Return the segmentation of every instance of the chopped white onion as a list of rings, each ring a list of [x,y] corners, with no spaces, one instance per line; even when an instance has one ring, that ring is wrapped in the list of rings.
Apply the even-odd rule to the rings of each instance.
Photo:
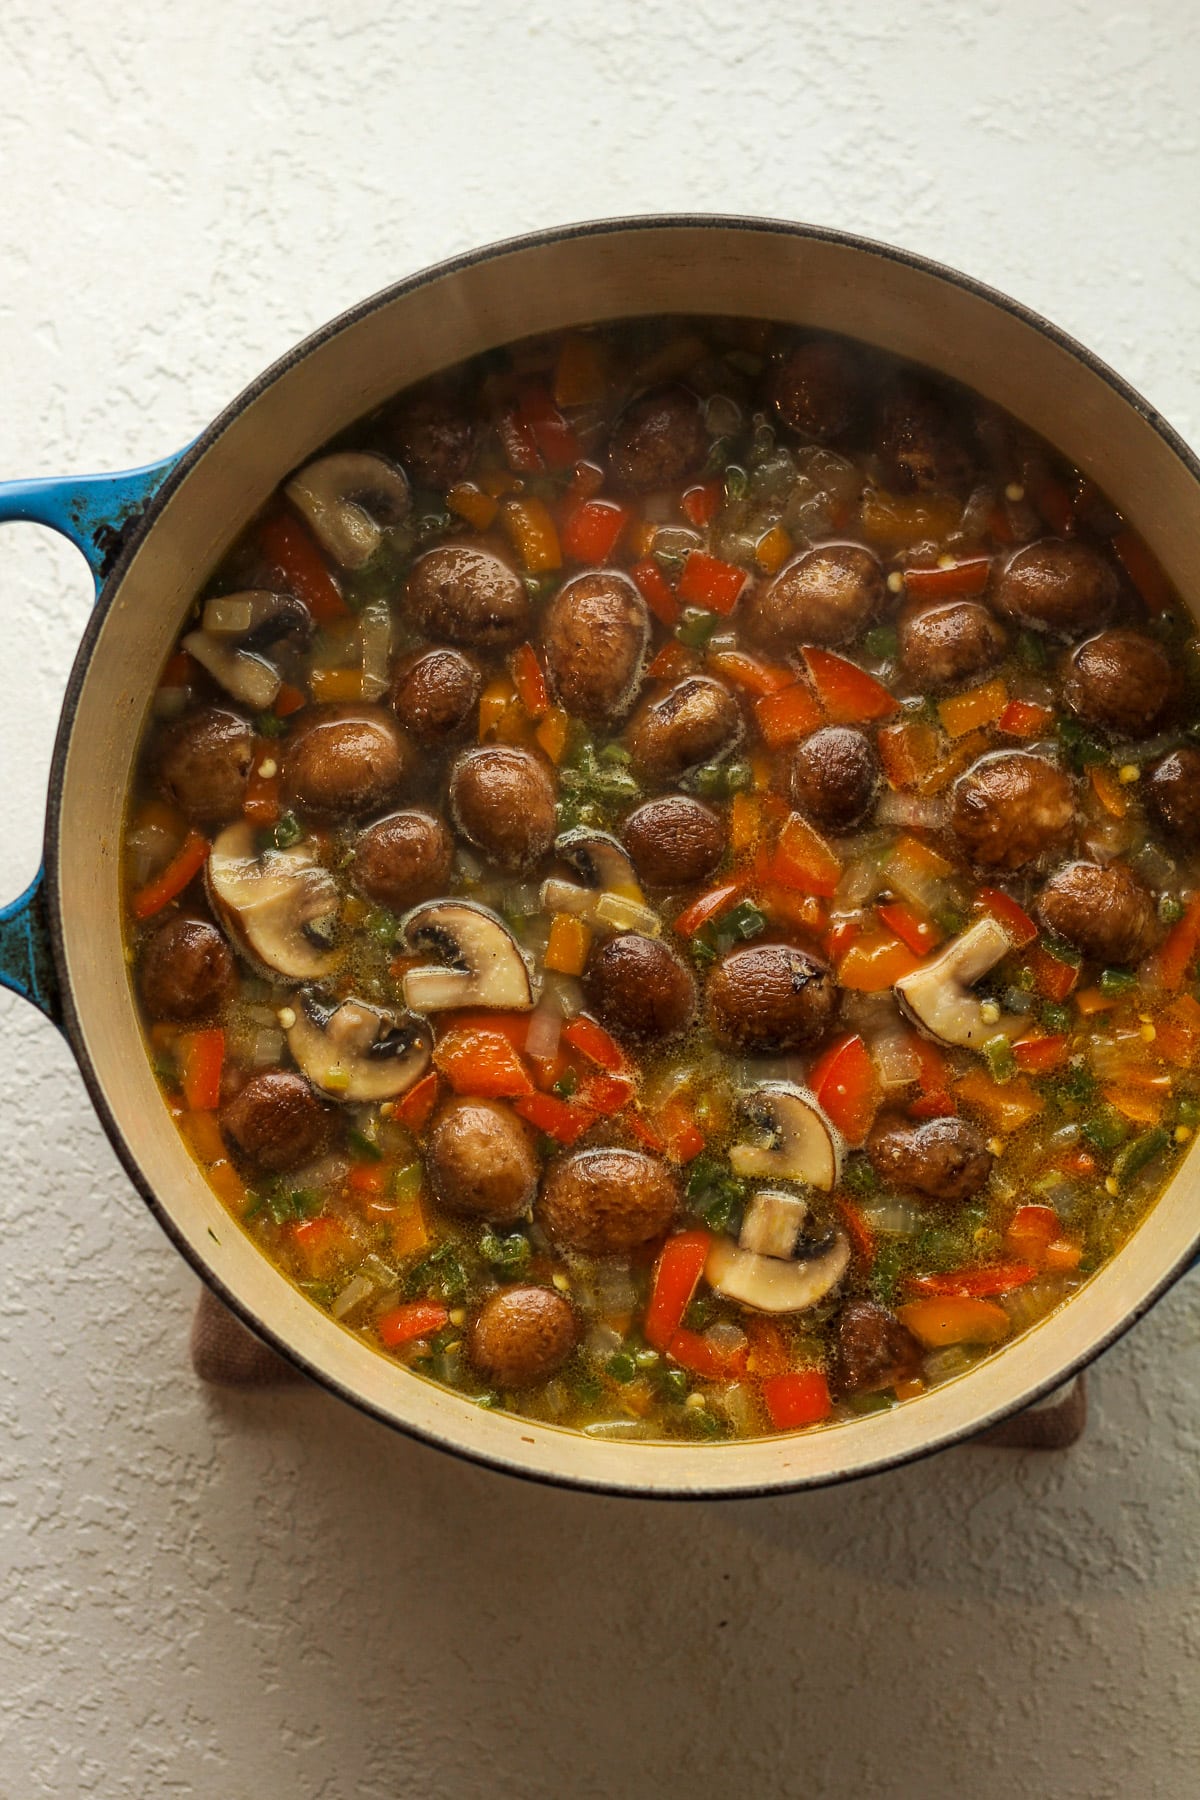
[[[706,1340],[720,1356],[725,1357],[735,1354],[748,1344],[747,1334],[730,1321],[718,1321],[707,1328],[703,1335]]]
[[[257,1030],[252,1041],[249,1060],[253,1066],[260,1069],[278,1065],[282,1060],[284,1044],[283,1034],[279,1029],[263,1029]]]
[[[375,1292],[375,1283],[365,1274],[360,1272],[354,1276],[338,1294],[331,1303],[330,1310],[334,1318],[342,1318]]]
[[[620,1350],[623,1342],[621,1334],[609,1325],[600,1322],[593,1325],[589,1330],[584,1341],[584,1347],[591,1354],[598,1357],[607,1357]]]
[[[750,1434],[756,1426],[756,1410],[753,1396],[748,1386],[740,1382],[724,1384],[710,1395],[711,1404],[725,1415],[734,1429],[743,1434]]]
[[[553,1000],[564,1019],[572,1019],[584,1010],[584,996],[582,986],[577,978],[551,971],[545,974],[543,985],[543,1001]]]
[[[884,790],[876,804],[875,819],[880,825],[901,827],[907,829],[937,829],[941,824],[944,810],[940,798]]]
[[[891,1197],[876,1201],[861,1201],[859,1209],[862,1217],[872,1230],[886,1235],[911,1236],[922,1228],[923,1221],[920,1209],[908,1202],[898,1198]]]
[[[920,1064],[910,1040],[896,1032],[883,1032],[870,1044],[870,1053],[881,1085],[886,1089],[902,1088],[919,1078]]]
[[[1066,1287],[1061,1278],[1043,1277],[1001,1297],[1000,1303],[1011,1319],[1015,1331],[1022,1331],[1046,1316],[1065,1298]]]
[[[563,1021],[561,1012],[555,1002],[544,999],[530,1016],[525,1045],[526,1053],[538,1061],[548,1061],[554,1058],[558,1050]]]
[[[368,700],[376,700],[387,691],[390,684],[390,662],[392,631],[392,618],[387,599],[373,599],[365,605],[359,617],[359,634],[362,651],[362,696]]]
[[[870,856],[860,856],[854,858],[846,865],[838,885],[837,902],[840,906],[854,908],[863,906],[877,894],[883,885],[877,858]]]
[[[596,1296],[599,1309],[603,1314],[610,1316],[632,1312],[636,1305],[637,1293],[631,1277],[629,1263],[615,1259],[612,1263],[599,1265],[596,1274]]]
[[[726,395],[715,393],[707,400],[704,412],[705,426],[711,436],[736,436],[742,425],[742,411],[736,402]]]
[[[612,892],[602,892],[596,900],[592,912],[594,919],[616,931],[635,931],[651,938],[661,934],[662,926],[658,915],[648,907],[626,896]]]

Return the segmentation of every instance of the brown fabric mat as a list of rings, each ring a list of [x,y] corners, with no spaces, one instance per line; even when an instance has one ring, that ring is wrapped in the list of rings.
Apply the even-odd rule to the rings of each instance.
[[[234,1388],[260,1388],[298,1383],[306,1378],[246,1328],[208,1288],[202,1288],[193,1321],[190,1348],[193,1366],[200,1379],[213,1385]],[[1088,1416],[1084,1377],[1077,1377],[1027,1411],[974,1438],[971,1443],[984,1447],[1023,1449],[1063,1449],[1081,1436]]]

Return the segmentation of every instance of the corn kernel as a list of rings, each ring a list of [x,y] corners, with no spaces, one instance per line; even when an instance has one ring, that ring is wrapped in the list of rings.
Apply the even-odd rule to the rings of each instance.
[[[1017,503],[1023,500],[1025,496],[1025,489],[1021,484],[1013,482],[1006,485],[1005,492],[1005,497],[1009,502]]]
[[[1116,1196],[1119,1191],[1118,1185],[1116,1179],[1111,1175],[1106,1177],[1104,1185],[1107,1193],[1112,1196]]]
[[[568,1277],[562,1273],[555,1273],[552,1277],[552,1282],[556,1289],[564,1294],[570,1292],[570,1283]]]
[[[1192,1135],[1192,1128],[1186,1125],[1180,1125],[1175,1128],[1173,1135],[1176,1143],[1182,1144],[1188,1141]]]
[[[892,571],[887,578],[887,589],[894,594],[902,593],[904,586],[904,581],[902,573],[898,571]]]
[[[980,1016],[985,1023],[991,1025],[999,1022],[1001,1015],[1000,1006],[994,1001],[986,1001],[981,1004],[980,1011]]]
[[[277,1016],[278,1022],[281,1028],[286,1031],[291,1029],[296,1024],[296,1014],[293,1008],[286,1006],[279,1009]]]
[[[466,1312],[465,1308],[460,1307],[450,1310],[448,1316],[449,1322],[456,1327],[460,1327],[465,1324],[466,1316]]]
[[[1148,1023],[1140,1026],[1140,1035],[1143,1042],[1149,1044],[1154,1042],[1157,1035],[1155,1025]]]
[[[1122,783],[1127,785],[1136,782],[1140,777],[1140,769],[1138,765],[1132,764],[1121,765],[1118,771],[1118,780]]]
[[[277,762],[272,758],[267,758],[258,766],[257,775],[264,780],[273,778],[278,772]]]
[[[684,1403],[686,1408],[692,1410],[700,1410],[704,1409],[706,1402],[704,1395],[697,1392],[690,1393]]]
[[[998,1157],[1002,1154],[1004,1147],[1002,1139],[998,1137],[994,1137],[989,1139],[986,1146],[989,1153],[994,1157]]]

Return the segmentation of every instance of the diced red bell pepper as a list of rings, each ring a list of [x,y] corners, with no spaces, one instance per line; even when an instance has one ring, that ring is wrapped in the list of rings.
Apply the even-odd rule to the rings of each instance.
[[[985,590],[990,579],[991,565],[990,557],[966,559],[944,567],[922,568],[910,568],[904,572],[904,585],[906,593],[912,597],[933,599],[978,594]]]
[[[693,487],[684,492],[680,502],[682,510],[690,523],[699,530],[706,528],[715,516],[720,506],[722,487],[716,480]]]
[[[302,1256],[310,1273],[315,1276],[331,1271],[348,1247],[348,1236],[340,1220],[330,1215],[321,1216],[293,1223],[290,1229],[292,1243]]]
[[[685,1164],[705,1149],[706,1140],[688,1103],[680,1096],[669,1100],[660,1110],[658,1120],[668,1153],[672,1159]]]
[[[419,1301],[403,1304],[381,1315],[375,1324],[381,1342],[388,1348],[396,1348],[418,1338],[430,1336],[443,1329],[449,1322],[449,1310],[440,1303],[429,1301]]]
[[[875,1235],[859,1208],[850,1198],[838,1195],[835,1203],[844,1224],[854,1252],[868,1268],[873,1263],[876,1249]]]
[[[1072,496],[1064,484],[1053,476],[1044,476],[1027,484],[1033,504],[1055,532],[1064,536],[1074,534],[1076,527],[1075,511]]]
[[[522,705],[533,720],[540,720],[549,709],[551,704],[546,677],[540,661],[532,645],[526,641],[513,653],[511,668],[513,682]]]
[[[975,900],[978,906],[1002,925],[1012,941],[1014,948],[1019,949],[1034,941],[1038,935],[1038,926],[1018,903],[1002,890],[985,886],[979,890]]]
[[[760,658],[742,650],[723,649],[709,653],[707,663],[711,671],[758,697],[779,693],[796,685],[796,672],[784,665],[766,663]]]
[[[561,536],[561,546],[568,558],[584,564],[602,565],[611,558],[631,516],[629,509],[610,499],[588,499],[570,513],[564,524]]]
[[[642,560],[630,568],[630,574],[652,614],[668,629],[674,629],[682,615],[682,609],[676,596],[658,565],[649,560]]]
[[[1006,1293],[1033,1280],[1038,1272],[1031,1264],[1022,1261],[976,1268],[966,1268],[946,1273],[906,1277],[906,1286],[912,1293],[925,1297],[959,1297],[984,1298]]]
[[[625,1122],[631,1135],[646,1148],[656,1154],[662,1155],[666,1149],[665,1141],[662,1136],[644,1115],[635,1110],[627,1114]]]
[[[347,1185],[357,1193],[373,1195],[383,1194],[387,1189],[388,1173],[379,1161],[364,1161],[352,1165],[347,1176]]]
[[[611,1074],[625,1073],[629,1067],[627,1057],[614,1039],[602,1026],[586,1015],[580,1015],[563,1028],[562,1037],[567,1044]]]
[[[795,682],[790,686],[767,694],[755,701],[754,711],[764,743],[771,749],[783,747],[807,737],[824,723],[824,714],[820,704],[806,682]]]
[[[745,895],[747,884],[742,878],[715,888],[700,896],[678,915],[674,923],[674,928],[681,936],[692,936],[710,921],[719,917]]]
[[[675,640],[669,640],[658,651],[646,670],[647,679],[654,682],[673,683],[698,672],[701,663],[693,650]]]
[[[1162,943],[1149,961],[1160,985],[1169,990],[1177,990],[1182,986],[1185,978],[1200,949],[1200,894],[1195,894],[1187,903],[1184,915],[1171,929]]]
[[[655,1269],[644,1321],[644,1334],[649,1345],[660,1352],[665,1351],[679,1328],[702,1275],[713,1237],[711,1232],[698,1228],[679,1233],[667,1239],[660,1253]]]
[[[419,1081],[394,1106],[394,1117],[406,1128],[415,1133],[422,1130],[431,1115],[437,1100],[439,1081],[437,1074],[431,1071]]]
[[[582,1093],[579,1097],[579,1103],[604,1116],[611,1116],[623,1110],[632,1100],[636,1085],[628,1075],[594,1075],[588,1080]]]
[[[724,615],[732,613],[749,580],[747,571],[697,550],[689,553],[677,587],[678,597],[687,604]]]
[[[769,881],[808,894],[830,897],[835,893],[842,874],[842,863],[824,838],[798,813],[792,813],[783,824],[768,869]]]
[[[715,1381],[729,1380],[744,1374],[748,1359],[748,1349],[745,1345],[731,1351],[721,1351],[706,1337],[692,1330],[681,1328],[674,1333],[666,1347],[666,1354],[682,1367],[704,1379]]]
[[[456,1093],[486,1098],[508,1098],[533,1094],[535,1090],[528,1071],[507,1037],[498,1031],[451,1029],[439,1041],[434,1052],[434,1062]]]
[[[161,872],[132,896],[130,904],[135,918],[141,922],[155,915],[188,886],[205,864],[210,848],[208,840],[193,829],[189,834],[173,858]]]
[[[1158,613],[1168,610],[1174,602],[1172,588],[1161,566],[1140,537],[1131,530],[1126,529],[1116,534],[1112,541],[1112,549],[1151,613]]]
[[[916,955],[923,956],[942,942],[944,934],[931,916],[908,902],[899,900],[876,906],[877,915]]]
[[[899,703],[886,687],[852,662],[823,649],[807,646],[803,652],[815,689],[829,717],[834,723],[855,724],[890,716],[898,710]]]
[[[1080,966],[1055,956],[1041,944],[1037,944],[1030,952],[1029,962],[1034,978],[1035,986],[1040,995],[1054,1002],[1061,1003],[1070,995],[1080,979]]]
[[[1043,738],[1052,729],[1054,716],[1051,710],[1033,703],[1020,700],[1010,700],[996,721],[997,729],[1004,734],[1025,739]]]
[[[547,389],[538,384],[530,384],[521,390],[518,402],[517,417],[530,433],[547,467],[553,469],[571,468],[581,459],[582,451],[576,434],[555,404]]]
[[[186,1105],[192,1112],[210,1112],[219,1108],[221,1096],[221,1078],[225,1054],[225,1034],[221,1028],[207,1028],[184,1034],[180,1041],[183,1093]]]
[[[528,422],[519,417],[515,409],[507,409],[498,420],[497,431],[505,457],[510,469],[519,474],[538,473],[544,468],[543,460],[531,427]]]
[[[1065,1061],[1070,1040],[1063,1034],[1043,1034],[1024,1039],[1013,1046],[1014,1057],[1018,1067],[1027,1073],[1042,1075],[1053,1072]]]
[[[913,1030],[908,1036],[907,1043],[918,1064],[918,1094],[907,1108],[912,1117],[935,1117],[952,1115],[958,1110],[950,1088],[950,1069],[944,1053],[934,1044]]]
[[[1059,1216],[1054,1207],[1038,1204],[1029,1204],[1018,1207],[1005,1233],[1005,1244],[1023,1263],[1040,1264],[1047,1246],[1059,1237],[1062,1228]]]
[[[595,1121],[597,1114],[584,1105],[569,1103],[550,1093],[537,1093],[514,1100],[513,1110],[537,1130],[563,1144],[573,1144]]]
[[[865,1140],[879,1105],[880,1091],[877,1074],[861,1035],[852,1033],[840,1036],[814,1064],[809,1073],[809,1086],[821,1107],[850,1144],[857,1145]]]
[[[493,1036],[502,1035],[519,1054],[524,1054],[531,1015],[529,1012],[498,1010],[493,1011],[481,1008],[450,1011],[442,1014],[439,1023],[442,1033],[457,1032],[478,1032]]]
[[[768,1377],[761,1384],[762,1397],[773,1427],[778,1431],[794,1430],[819,1423],[830,1416],[833,1404],[826,1377],[820,1370],[802,1370]]]
[[[326,565],[315,541],[307,529],[292,513],[278,512],[269,516],[260,527],[259,542],[265,555],[280,576],[284,587],[305,603],[318,624],[327,624],[347,616],[348,609],[336,582]]]

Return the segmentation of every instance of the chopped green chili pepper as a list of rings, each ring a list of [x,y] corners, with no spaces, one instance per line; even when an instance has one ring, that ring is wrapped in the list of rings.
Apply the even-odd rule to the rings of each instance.
[[[1107,968],[1101,972],[1099,984],[1102,992],[1109,996],[1121,996],[1137,987],[1137,975],[1133,970],[1118,968]]]
[[[659,1375],[659,1384],[665,1401],[679,1403],[685,1399],[689,1390],[688,1377],[682,1369],[664,1368]]]
[[[707,1152],[702,1152],[690,1164],[686,1191],[689,1209],[715,1230],[730,1230],[739,1217],[745,1198],[745,1184],[731,1173],[724,1161]]]
[[[717,614],[694,608],[687,608],[675,630],[675,638],[689,648],[704,649],[721,622]]]
[[[1075,720],[1059,719],[1056,723],[1056,733],[1069,761],[1078,772],[1090,766],[1106,763],[1111,760],[1109,751],[1098,738]]]
[[[1161,922],[1166,925],[1172,925],[1179,922],[1184,915],[1185,908],[1181,900],[1171,894],[1163,894],[1160,898],[1158,904],[1158,916]]]
[[[502,1236],[489,1229],[485,1229],[480,1239],[479,1247],[482,1257],[503,1275],[515,1278],[527,1271],[532,1255],[532,1248],[526,1236],[519,1231]]]
[[[256,716],[255,727],[259,735],[268,738],[277,738],[283,736],[287,729],[286,721],[271,712],[265,712]]]
[[[1017,657],[1027,668],[1037,671],[1043,670],[1048,666],[1045,646],[1041,638],[1029,631],[1021,631],[1017,639],[1016,650]]]
[[[880,626],[871,629],[866,634],[864,641],[865,648],[871,656],[884,660],[894,660],[899,650],[897,630],[892,626]]]
[[[735,464],[728,464],[724,474],[724,493],[727,502],[736,502],[744,499],[749,491],[749,479],[745,469]]]
[[[994,1080],[1002,1083],[1012,1079],[1018,1070],[1011,1042],[1006,1036],[999,1034],[983,1043],[982,1052]]]
[[[1119,1188],[1125,1188],[1152,1162],[1154,1158],[1170,1146],[1170,1134],[1162,1127],[1154,1127],[1140,1135],[1119,1151],[1112,1165],[1112,1175]]]
[[[1041,1007],[1040,1012],[1041,1021],[1051,1033],[1061,1034],[1069,1032],[1073,1022],[1071,1010],[1067,1007],[1058,1003],[1046,1001]]]
[[[632,1381],[637,1373],[637,1366],[634,1357],[624,1351],[615,1353],[609,1357],[605,1366],[608,1374],[611,1378],[622,1384]]]
[[[398,1200],[410,1201],[416,1198],[420,1192],[423,1184],[423,1171],[420,1162],[416,1161],[394,1170],[391,1181],[392,1196]]]
[[[293,813],[285,812],[271,830],[271,841],[276,849],[285,849],[297,843],[303,836],[303,829],[299,821]]]
[[[1113,1108],[1105,1107],[1092,1116],[1083,1126],[1082,1135],[1092,1147],[1103,1152],[1114,1150],[1125,1141],[1129,1133],[1129,1125]]]
[[[372,1161],[382,1160],[383,1152],[377,1143],[365,1134],[352,1127],[347,1130],[346,1137],[348,1146],[358,1154]]]

